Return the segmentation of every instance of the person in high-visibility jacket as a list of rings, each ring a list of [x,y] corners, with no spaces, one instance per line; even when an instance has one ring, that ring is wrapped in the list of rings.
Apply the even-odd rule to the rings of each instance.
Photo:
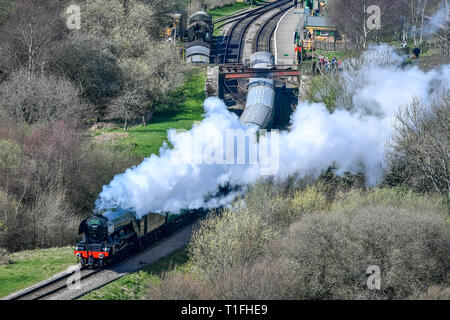
[[[301,63],[299,62],[303,59],[301,59],[302,51],[302,47],[299,45],[297,45],[295,49],[295,51],[297,54],[297,63]]]

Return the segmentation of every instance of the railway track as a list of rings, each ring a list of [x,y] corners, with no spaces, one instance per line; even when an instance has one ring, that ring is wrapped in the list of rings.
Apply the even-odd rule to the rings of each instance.
[[[239,18],[231,28],[227,35],[224,54],[222,59],[222,63],[227,64],[239,64],[241,61],[241,57],[243,45],[244,37],[245,33],[252,23],[263,15],[269,12],[285,5],[291,2],[290,0],[279,0],[279,1],[271,3],[263,7],[257,12],[251,12],[241,18]]]
[[[290,0],[279,0],[279,1],[271,3],[247,13],[242,13],[241,17],[231,20],[226,24],[235,22],[228,33],[226,38],[225,47],[222,59],[222,64],[238,64],[242,63],[242,56],[245,33],[254,22],[265,14],[278,9],[279,11],[272,16],[268,18],[258,31],[256,40],[258,49],[262,46],[267,45],[262,51],[270,51],[270,40],[276,27],[278,20],[284,12],[291,8],[292,4]],[[231,95],[235,101],[245,105],[246,95],[241,94],[243,86],[244,86],[243,81],[232,80],[224,83],[225,92]]]
[[[68,272],[50,281],[37,286],[30,290],[19,294],[11,298],[11,300],[40,300],[45,298],[49,296],[64,290],[69,290],[70,283],[69,280],[70,277],[75,274],[75,271],[71,272]],[[80,271],[80,281],[84,280],[102,271],[99,269],[95,270],[91,269],[85,269]]]
[[[32,300],[55,299],[75,299],[110,282],[115,280],[126,274],[140,270],[143,267],[155,262],[161,258],[185,246],[189,241],[192,231],[198,220],[205,216],[202,214],[194,216],[189,216],[184,220],[172,225],[169,233],[163,235],[147,246],[133,253],[128,257],[109,267],[98,269],[81,269],[79,276],[75,277],[80,281],[81,289],[71,285],[72,276],[75,274],[76,266],[58,274],[51,278],[3,298],[5,300]]]
[[[275,14],[266,21],[261,27],[258,31],[256,35],[256,39],[254,45],[254,51],[263,51],[272,52],[271,38],[272,39],[277,26],[278,22],[281,18],[287,11],[293,7],[293,5],[288,5],[281,7],[279,12]]]

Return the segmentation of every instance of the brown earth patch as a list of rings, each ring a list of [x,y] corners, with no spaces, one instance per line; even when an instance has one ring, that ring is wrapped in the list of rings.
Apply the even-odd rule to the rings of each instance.
[[[97,136],[95,136],[94,140],[99,143],[106,142],[108,142],[124,138],[128,137],[130,135],[126,132],[105,132]]]

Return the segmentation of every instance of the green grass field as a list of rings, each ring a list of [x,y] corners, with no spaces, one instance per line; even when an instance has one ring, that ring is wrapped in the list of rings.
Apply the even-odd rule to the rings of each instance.
[[[10,264],[0,266],[0,298],[9,294],[25,288],[31,285],[51,277],[55,274],[64,270],[71,265],[76,264],[76,257],[74,256],[72,247],[65,247],[61,248],[57,248],[30,250],[13,253],[10,256]]]
[[[160,107],[146,127],[142,125],[130,126],[125,137],[120,137],[109,142],[119,149],[124,149],[131,150],[141,156],[147,157],[153,154],[159,154],[159,150],[165,140],[167,142],[167,129],[190,129],[195,121],[201,121],[203,112],[203,104],[205,97],[204,88],[205,80],[204,71],[199,69],[191,75],[184,86],[170,94],[170,102],[166,105]],[[104,133],[124,133],[123,128],[118,128],[114,129],[102,129],[93,133],[98,136]]]
[[[208,12],[211,16],[213,20],[227,16],[250,7],[250,4],[246,2],[237,2],[233,4],[221,7],[213,8],[215,9],[208,10]],[[261,3],[265,1],[256,1],[257,3]]]
[[[246,2],[238,2],[231,5],[224,6],[219,8],[211,9],[213,10],[208,10],[208,12],[211,16],[213,20],[231,15],[240,11],[246,9],[250,8],[250,4]],[[214,31],[213,35],[216,36],[220,35],[222,22],[220,22],[214,25]],[[258,4],[263,3],[266,1],[257,0],[256,3]]]
[[[64,270],[70,266],[76,264],[76,259],[73,253],[73,247],[28,250],[10,254],[11,263],[7,265],[0,266],[0,298],[25,288],[39,282],[49,278],[55,274]],[[84,296],[80,299],[89,300],[105,300],[109,299],[114,300],[144,299],[149,284],[159,281],[161,274],[165,272],[169,272],[175,269],[182,272],[189,270],[187,251],[186,249],[181,249],[138,272],[127,275],[107,285]]]
[[[149,284],[160,282],[160,276],[165,272],[169,272],[175,269],[180,272],[187,272],[189,269],[187,250],[185,249],[181,249],[151,265],[143,269],[138,272],[123,276],[123,277],[107,285],[89,293],[79,299],[84,300],[136,300],[145,299]]]

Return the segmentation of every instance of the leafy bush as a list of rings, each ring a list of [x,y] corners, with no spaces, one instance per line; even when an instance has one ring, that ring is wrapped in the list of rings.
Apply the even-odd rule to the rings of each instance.
[[[356,189],[351,190],[348,192],[341,192],[337,194],[336,199],[337,200],[332,203],[331,210],[353,210],[367,206],[389,206],[407,209],[414,209],[416,208],[427,209],[435,211],[443,211],[447,208],[444,202],[439,196],[427,195],[423,195],[403,187],[396,187],[394,188],[374,188],[366,190]]]
[[[238,265],[249,264],[253,263],[264,254],[266,244],[275,237],[275,233],[266,225],[259,214],[247,211],[244,207],[234,211],[226,210],[219,215],[211,217],[201,222],[198,230],[193,234],[191,242],[188,249],[192,263],[208,280],[214,282],[219,274],[223,274],[228,268]]]
[[[162,281],[158,284],[150,284],[147,295],[147,299],[154,300],[203,300],[212,298],[209,291],[205,287],[205,283],[197,279],[190,274],[184,274],[177,272],[170,273],[165,273],[162,278]]]
[[[187,274],[166,277],[148,292],[151,299],[340,299],[438,299],[446,296],[446,290],[426,290],[431,286],[447,287],[450,280],[447,270],[450,263],[450,230],[448,222],[448,208],[441,198],[418,194],[404,188],[339,191],[333,202],[329,202],[321,185],[294,187],[290,181],[283,183],[258,183],[232,208],[201,223],[189,247],[191,268]],[[367,268],[374,265],[381,269],[381,290],[369,290]]]
[[[326,209],[328,204],[327,203],[325,195],[321,192],[319,190],[317,186],[308,186],[303,190],[299,190],[294,194],[294,198],[292,199],[291,204],[298,216],[301,214],[305,213],[321,211]]]
[[[349,211],[340,211],[329,213],[307,215],[300,221],[292,225],[285,241],[285,256],[290,259],[295,272],[297,281],[296,298],[301,299],[404,299],[418,290],[425,290],[430,284],[448,284],[450,279],[447,270],[450,260],[450,229],[442,215],[429,209],[407,209],[383,206],[367,206]],[[370,291],[366,287],[367,276],[366,272],[367,268],[373,265],[379,266],[381,270],[381,290]]]
[[[248,211],[252,212],[256,215],[260,216],[265,222],[266,224],[278,229],[283,228],[289,225],[295,215],[294,211],[289,200],[292,198],[292,191],[288,189],[284,188],[284,186],[271,183],[259,182],[247,191],[243,200]]]

